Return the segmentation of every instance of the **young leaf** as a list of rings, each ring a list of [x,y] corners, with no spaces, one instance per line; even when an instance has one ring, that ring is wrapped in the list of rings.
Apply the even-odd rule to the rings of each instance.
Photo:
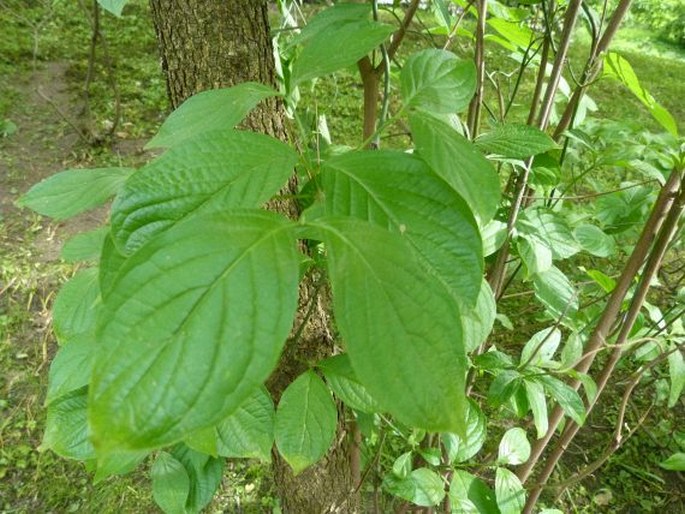
[[[112,206],[112,234],[119,249],[129,255],[155,235],[179,222],[189,215],[228,208],[259,207],[283,186],[291,174],[298,157],[290,147],[271,137],[250,132],[226,130],[217,132],[204,133],[202,138],[176,146],[138,171],[125,185]]]
[[[394,27],[369,20],[353,20],[330,24],[326,30],[316,33],[307,39],[301,52],[294,60],[291,78],[291,87],[308,80],[328,74],[355,64],[360,59],[382,43],[394,31]],[[327,16],[328,9],[322,12],[319,16]],[[335,41],[336,45],[331,45],[330,41]]]
[[[186,514],[186,503],[190,490],[190,479],[186,470],[182,463],[177,460],[167,452],[160,452],[157,456],[151,470],[152,491],[154,500],[161,509],[167,514]]]
[[[685,453],[676,453],[672,455],[667,459],[659,464],[662,468],[673,471],[685,471]]]
[[[98,268],[88,268],[78,272],[67,282],[63,286],[56,297],[53,309],[53,329],[60,344],[64,345],[71,341],[86,338],[94,338],[97,308],[100,304],[98,282]]]
[[[498,509],[494,492],[480,479],[469,473],[460,469],[455,469],[450,486],[449,494],[450,500],[453,506],[461,501],[466,500],[472,503],[478,509],[474,512],[481,514],[488,513],[497,513]],[[452,512],[461,514],[461,511],[452,509]]]
[[[471,60],[462,60],[452,53],[444,50],[428,49],[416,53],[410,56],[402,69],[400,77],[402,99],[405,106],[432,113],[453,113],[460,112],[468,106],[476,90],[476,71],[475,66]]]
[[[277,448],[296,474],[318,461],[325,455],[332,443],[335,435],[337,419],[337,410],[329,392],[322,380],[313,371],[307,371],[298,377],[284,392],[279,403],[275,420],[275,437]]]
[[[485,225],[493,218],[500,199],[500,186],[498,176],[492,164],[467,140],[446,123],[428,115],[416,112],[410,115],[410,124],[414,141],[419,155],[437,174],[462,196],[480,221],[481,226]]]
[[[27,207],[43,215],[59,220],[66,219],[101,205],[117,193],[134,170],[129,168],[102,168],[100,169],[76,169],[64,171],[56,174],[35,185],[17,201],[17,205]]]
[[[506,468],[498,467],[496,471],[495,486],[496,500],[501,514],[520,514],[525,505],[526,497],[526,492],[517,476]]]
[[[320,362],[318,366],[322,371],[326,379],[327,383],[337,397],[341,399],[347,406],[359,411],[371,414],[382,410],[378,404],[359,381],[356,376],[349,360],[349,356],[342,354],[326,359]]]
[[[531,448],[530,444],[527,438],[525,430],[517,426],[506,431],[500,443],[499,447],[497,463],[501,465],[518,465],[527,461],[530,456]]]
[[[447,451],[448,457],[450,463],[459,463],[467,461],[477,454],[482,447],[485,441],[487,432],[487,420],[476,402],[469,399],[466,420],[466,432],[463,437],[459,435],[451,433],[446,433],[442,434],[442,439]]]
[[[582,400],[577,392],[572,388],[560,380],[548,375],[542,375],[532,379],[541,382],[545,389],[559,404],[567,415],[575,422],[580,425],[584,424],[585,414],[585,408]]]
[[[271,457],[271,450],[274,440],[274,421],[275,413],[273,403],[269,394],[264,388],[259,388],[234,412],[214,427],[204,429],[188,437],[185,442],[189,447],[203,453],[230,458],[255,458],[269,463]]]
[[[578,294],[574,287],[566,276],[557,267],[553,266],[550,269],[542,273],[538,273],[533,277],[533,281],[536,298],[545,306],[553,318],[558,319],[562,317],[566,319],[571,319],[578,313]]]
[[[406,478],[398,478],[394,475],[390,474],[386,476],[383,482],[383,486],[385,490],[394,495],[404,499],[416,505],[428,507],[437,505],[444,499],[445,495],[444,485],[441,477],[436,472],[426,468],[420,468],[412,471]]]
[[[324,241],[329,255],[329,271],[333,293],[334,313],[353,368],[358,378],[381,405],[406,424],[432,431],[462,432],[465,406],[464,384],[466,365],[457,303],[438,281],[422,269],[405,239],[400,234],[393,234],[373,225],[352,219],[320,218],[311,224],[313,238]]]
[[[544,366],[552,361],[554,355],[561,341],[561,333],[557,328],[551,327],[542,330],[533,335],[524,346],[520,359],[521,365],[530,361],[527,366]]]
[[[403,235],[430,274],[438,278],[452,294],[467,305],[473,305],[481,290],[483,267],[482,246],[476,222],[470,209],[458,194],[432,172],[423,161],[409,154],[393,151],[348,152],[325,163],[322,179],[327,215],[353,216],[373,223]]]
[[[109,226],[103,226],[96,229],[78,234],[66,241],[62,248],[60,256],[64,260],[71,263],[81,261],[96,261],[100,256],[105,239],[109,231]]]
[[[585,251],[598,257],[608,258],[616,253],[616,245],[614,239],[610,236],[604,233],[600,228],[590,224],[582,224],[574,229],[574,235],[577,240]]]
[[[241,122],[246,115],[264,99],[278,95],[274,89],[262,84],[253,82],[245,82],[229,88],[208,90],[199,93],[189,98],[167,117],[154,138],[146,144],[146,148],[172,148],[185,141],[193,139],[202,139],[207,131],[224,131],[232,129]]]
[[[46,427],[40,449],[50,449],[62,457],[71,459],[84,460],[93,459],[95,455],[93,447],[88,436],[87,411],[88,393],[87,388],[83,387],[62,396],[49,405],[47,413]]]
[[[514,159],[521,159],[546,152],[557,147],[553,139],[544,132],[535,127],[529,125],[516,123],[499,124],[490,132],[479,136],[474,142],[484,152]]]
[[[542,438],[547,433],[548,427],[548,416],[547,405],[543,386],[538,382],[524,379],[524,384],[529,405],[532,411],[538,439]]]
[[[267,377],[276,363],[283,344],[290,330],[297,303],[297,288],[300,258],[291,232],[292,224],[283,218],[270,213],[257,211],[229,211],[193,217],[169,230],[141,249],[123,264],[105,301],[99,321],[98,334],[99,349],[92,379],[89,417],[96,445],[104,454],[117,448],[141,449],[152,448],[178,441],[194,430],[216,424],[237,408]]]

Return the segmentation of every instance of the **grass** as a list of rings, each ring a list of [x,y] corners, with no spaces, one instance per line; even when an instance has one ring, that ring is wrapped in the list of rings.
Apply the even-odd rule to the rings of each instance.
[[[40,245],[60,228],[25,212],[8,209],[5,219],[0,219],[0,430],[0,513],[66,512],[155,512],[145,468],[127,477],[111,479],[95,486],[82,464],[62,459],[51,453],[36,451],[42,437],[45,412],[43,405],[48,364],[56,349],[50,330],[50,307],[57,287],[73,273],[73,268],[58,261],[41,259]],[[4,0],[0,5],[0,24],[4,32],[0,42],[0,120],[18,115],[28,98],[20,85],[27,74],[51,61],[68,62],[69,87],[73,97],[80,98],[87,69],[89,23],[78,2]],[[115,116],[115,96],[109,73],[115,72],[123,113],[116,138],[122,141],[149,138],[166,113],[164,79],[159,67],[154,34],[144,1],[136,0],[129,5],[122,19],[103,14],[102,21],[113,66],[106,66],[100,52],[91,90],[92,125],[97,132],[103,132]],[[672,474],[664,475],[657,466],[659,459],[673,449],[673,438],[679,429],[670,412],[660,410],[654,420],[610,460],[602,475],[574,487],[564,500],[569,512],[647,512],[659,509],[665,512],[682,501]],[[682,100],[682,79],[685,75],[685,57],[682,51],[654,40],[642,29],[634,27],[620,31],[616,48],[631,62],[644,86],[671,111],[683,130],[685,107]],[[325,112],[334,143],[356,145],[361,141],[360,88],[354,69],[318,82],[315,89],[303,91],[303,104],[319,114]],[[210,511],[233,512],[241,505],[245,512],[271,510],[273,494],[265,467],[248,463],[232,463],[217,499]],[[643,107],[619,84],[603,79],[589,92],[599,107],[598,116],[618,120],[629,120],[655,131],[660,129]],[[97,167],[118,164],[123,158],[106,146],[95,149],[78,144],[67,159],[68,165]],[[539,326],[524,296],[502,306],[515,319],[530,315],[522,331],[531,335]],[[490,69],[500,71],[500,78],[517,67],[500,48],[489,51]],[[24,169],[6,155],[0,161],[8,167],[14,188],[27,186]],[[531,89],[530,74],[522,86],[520,99],[512,116],[525,117],[526,99]],[[570,55],[575,67],[587,52],[587,42],[580,33]],[[425,38],[412,32],[403,49],[404,55],[423,46]],[[599,429],[586,443],[588,448],[601,442],[606,433]],[[406,141],[398,138],[383,143],[388,146],[402,146]],[[577,464],[594,455],[579,451]],[[456,49],[466,57],[470,48],[460,43]],[[503,345],[514,343],[512,334],[503,337]],[[143,156],[129,155],[130,162],[140,161]],[[646,44],[637,47],[633,40],[638,37]],[[13,138],[24,137],[21,126]],[[609,419],[616,413],[605,412]],[[4,143],[0,138],[0,154]]]

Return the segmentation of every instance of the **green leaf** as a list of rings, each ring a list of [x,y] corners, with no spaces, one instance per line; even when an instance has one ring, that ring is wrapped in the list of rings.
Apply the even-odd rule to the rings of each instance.
[[[538,439],[542,438],[547,432],[548,428],[548,413],[546,400],[543,385],[534,381],[524,379],[524,384],[529,405],[532,412]]]
[[[514,427],[506,431],[501,441],[499,446],[497,463],[501,465],[518,465],[527,461],[530,457],[531,447],[524,430],[518,427]]]
[[[402,99],[405,106],[432,113],[455,113],[464,110],[469,104],[476,90],[476,71],[475,66],[471,60],[462,60],[452,53],[444,50],[434,49],[427,49],[409,56],[401,72],[400,79]]]
[[[525,279],[527,280],[537,273],[545,272],[551,268],[553,260],[551,248],[534,235],[523,235],[516,240],[516,247],[519,255],[525,266]]]
[[[103,244],[101,256],[99,264],[100,271],[99,276],[100,294],[103,301],[106,301],[111,291],[116,279],[116,277],[126,260],[126,257],[119,252],[110,233],[106,236]]]
[[[190,479],[186,470],[182,463],[166,452],[160,452],[157,456],[151,470],[152,489],[153,497],[158,506],[167,514],[186,514],[186,503],[190,490]]]
[[[496,305],[493,293],[487,281],[483,279],[481,284],[481,288],[475,306],[471,307],[460,301],[460,309],[463,332],[463,338],[466,352],[469,353],[479,347],[487,338],[492,330],[496,316]]]
[[[494,492],[480,479],[469,473],[460,469],[455,469],[453,474],[449,492],[450,501],[453,506],[452,512],[455,514],[464,514],[457,508],[455,511],[454,507],[464,500],[471,502],[478,509],[474,512],[481,514],[498,514],[499,512]]]
[[[485,152],[515,159],[521,159],[546,152],[557,147],[553,139],[544,132],[537,128],[529,125],[516,123],[499,124],[490,132],[479,136],[475,141],[476,146]]]
[[[98,0],[98,2],[102,8],[120,18],[124,6],[128,3],[128,0]]]
[[[673,117],[663,106],[659,104],[649,92],[641,85],[638,78],[629,62],[617,53],[609,52],[604,56],[604,75],[615,79],[619,81],[630,90],[641,103],[646,106],[652,116],[671,134],[675,137],[678,137],[678,130],[677,125]]]
[[[337,423],[337,410],[329,392],[322,380],[313,371],[307,371],[301,375],[291,384],[285,390],[278,405],[275,421],[275,437],[277,448],[296,474],[320,460],[329,449],[335,436]]]
[[[325,163],[322,179],[327,214],[349,216],[368,221],[402,235],[410,245],[428,272],[439,279],[449,291],[467,305],[473,305],[480,292],[483,272],[482,244],[475,219],[468,206],[448,185],[433,174],[423,161],[406,153],[391,151],[348,152]]]
[[[55,300],[53,308],[53,329],[60,344],[64,345],[73,340],[88,338],[92,339],[94,335],[97,310],[100,305],[97,268],[89,268],[77,272],[71,279],[62,286]]]
[[[281,349],[291,327],[297,304],[300,255],[296,248],[291,222],[271,213],[256,211],[230,211],[194,217],[172,228],[141,249],[123,264],[105,301],[98,327],[99,350],[92,380],[89,417],[97,449],[103,453],[119,448],[140,449],[153,448],[178,441],[194,430],[216,424],[236,409],[266,379],[276,363]]]
[[[102,456],[97,459],[95,473],[93,479],[94,485],[111,476],[116,475],[125,475],[136,469],[141,462],[146,458],[149,452],[145,451],[139,452],[122,452],[110,454],[106,456]]]
[[[215,426],[201,430],[191,435],[184,441],[189,447],[202,453],[230,458],[255,458],[269,463],[271,459],[271,450],[274,440],[274,425],[275,411],[270,395],[263,387],[258,389],[234,412]]]
[[[442,478],[436,472],[426,468],[420,468],[412,471],[406,478],[398,478],[394,475],[388,474],[383,481],[383,486],[385,490],[392,494],[408,501],[416,505],[428,507],[440,504],[446,495]]]
[[[616,251],[616,245],[614,239],[610,236],[604,233],[600,228],[590,224],[582,224],[574,229],[574,236],[584,250],[593,255],[605,258],[615,255]]]
[[[526,497],[526,493],[520,481],[516,475],[507,469],[498,467],[496,471],[495,486],[496,500],[501,514],[517,514],[521,513],[525,505]]]
[[[104,241],[109,231],[109,226],[104,226],[96,229],[78,234],[65,242],[60,255],[64,261],[72,263],[80,261],[86,261],[93,262],[97,261],[100,256]]]
[[[495,30],[508,41],[512,43],[521,50],[526,50],[535,42],[536,36],[534,32],[525,24],[518,23],[495,17],[490,17],[486,23]],[[532,46],[535,48],[536,44]]]
[[[685,471],[685,453],[680,452],[672,455],[667,459],[659,464],[662,468],[673,471]]]
[[[668,407],[673,408],[676,404],[685,387],[685,361],[681,350],[677,348],[668,355],[669,373],[670,381],[671,385],[669,394]]]
[[[392,471],[395,476],[402,479],[407,477],[412,470],[412,463],[413,453],[410,451],[404,453],[397,458],[394,462],[392,467]]]
[[[490,162],[467,140],[447,124],[426,114],[416,113],[410,115],[410,124],[415,144],[420,157],[426,161],[437,174],[462,196],[480,221],[481,226],[484,226],[493,218],[500,200],[500,188],[498,175]]]
[[[259,207],[284,185],[292,173],[298,156],[290,147],[271,137],[250,132],[228,130],[218,132],[204,133],[203,137],[174,147],[163,155],[138,171],[127,183],[116,199],[112,207],[112,231],[117,247],[126,254],[130,254],[155,235],[172,226],[191,214],[231,208],[246,208]]]
[[[48,406],[45,432],[40,448],[42,450],[49,449],[64,458],[83,460],[95,458],[94,450],[89,438],[87,419],[87,411],[88,395],[87,388],[83,387],[60,397]]]
[[[357,21],[361,21],[369,18],[372,11],[370,4],[341,3],[322,10],[309,20],[300,33],[295,35],[289,43],[291,45],[304,44],[313,37],[323,33],[336,25],[348,22]]]
[[[580,249],[567,222],[560,214],[547,209],[539,207],[526,210],[522,213],[516,226],[519,233],[525,237],[531,236],[535,236],[539,242],[547,245],[552,252],[554,260],[566,259],[578,253]]]
[[[301,52],[294,60],[291,78],[291,87],[305,81],[331,73],[355,64],[359,60],[381,44],[394,30],[393,26],[363,19],[361,20],[351,20],[332,23],[325,30],[318,32],[307,39]],[[327,10],[320,15],[325,15]]]
[[[541,375],[532,379],[542,383],[545,389],[557,402],[568,416],[577,424],[582,425],[585,419],[585,408],[582,400],[577,392],[571,387],[560,380],[548,375]]]
[[[616,286],[616,281],[599,270],[595,270],[591,269],[586,271],[586,274],[606,292],[609,293],[613,291]]]
[[[578,313],[578,294],[574,287],[565,275],[557,267],[553,266],[550,269],[542,273],[537,273],[533,278],[534,288],[536,297],[546,308],[552,317],[556,319],[564,318],[571,319]]]
[[[61,347],[55,356],[50,366],[48,385],[48,389],[45,402],[49,404],[64,395],[87,385],[89,381],[92,368],[95,345],[95,340],[88,338],[78,338]]]
[[[318,366],[322,371],[326,379],[327,383],[334,393],[339,398],[349,407],[359,411],[371,414],[382,410],[378,404],[359,381],[354,372],[348,356],[343,354],[326,359],[320,362]]]
[[[495,378],[491,384],[488,393],[488,401],[493,407],[497,407],[505,403],[515,394],[522,382],[522,377],[518,372],[511,370],[502,370]]]
[[[156,136],[147,144],[145,148],[170,148],[188,140],[194,140],[203,139],[206,132],[215,131],[224,131],[232,129],[242,121],[248,113],[265,99],[279,94],[273,89],[260,83],[250,82],[245,82],[229,88],[215,89],[201,92],[189,98],[173,112],[169,116],[161,126]]]
[[[59,220],[66,219],[96,207],[106,202],[110,197],[114,196],[134,170],[127,168],[101,168],[99,169],[78,169],[68,170],[55,174],[35,185],[17,201],[17,205],[29,208],[43,215]]]
[[[464,384],[466,365],[457,303],[436,279],[425,272],[416,260],[405,238],[370,224],[351,219],[321,218],[309,225],[315,229],[312,238],[324,241],[327,247],[335,317],[356,375],[378,402],[401,421],[409,425],[433,431],[462,432],[465,406]]]
[[[561,364],[562,368],[573,368],[582,357],[583,349],[583,342],[577,332],[572,332],[568,337],[561,353]]]
[[[183,465],[188,475],[190,486],[188,497],[186,504],[186,511],[190,514],[195,514],[201,512],[210,502],[220,484],[223,472],[223,459],[218,459],[195,451],[182,444],[174,447],[171,451],[171,455]]]
[[[485,442],[487,431],[487,420],[476,402],[469,400],[466,417],[466,432],[464,437],[457,434],[449,433],[443,433],[441,437],[446,448],[450,464],[455,462],[459,463],[467,461],[477,454],[480,450]]]
[[[550,363],[561,341],[561,331],[554,327],[550,327],[539,331],[530,338],[523,348],[520,360],[521,364],[527,363],[530,359],[528,366],[544,366]]]

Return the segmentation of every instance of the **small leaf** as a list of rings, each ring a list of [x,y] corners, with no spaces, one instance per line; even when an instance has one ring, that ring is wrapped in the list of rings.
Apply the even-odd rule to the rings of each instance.
[[[509,158],[521,159],[546,152],[557,147],[553,139],[544,132],[533,126],[515,123],[499,124],[491,132],[481,135],[475,140],[475,144],[485,152]]]
[[[416,112],[410,115],[410,124],[415,145],[420,157],[427,162],[434,172],[444,180],[462,196],[480,221],[481,226],[485,225],[493,218],[500,200],[500,185],[497,173],[491,163],[478,151],[476,147],[447,124],[428,115]]]
[[[413,454],[410,450],[410,452],[406,452],[399,456],[393,463],[392,470],[395,476],[402,479],[407,477],[412,470],[412,460]]]
[[[477,508],[476,513],[484,514],[497,513],[498,509],[494,492],[480,479],[469,473],[460,469],[455,469],[450,486],[449,495],[453,507],[461,501],[465,499],[473,504]],[[453,508],[452,511],[455,514],[462,514],[462,512]]]
[[[680,349],[677,348],[668,355],[669,373],[670,381],[671,385],[669,394],[668,407],[673,408],[676,404],[685,387],[685,360]]]
[[[568,416],[575,422],[580,425],[584,423],[586,413],[584,405],[578,393],[572,388],[558,379],[547,375],[543,375],[534,378],[534,380],[541,382],[547,391],[559,404]]]
[[[602,272],[598,270],[591,269],[586,271],[586,274],[606,292],[611,293],[614,289],[616,285],[616,281]]]
[[[578,253],[580,249],[565,218],[560,214],[544,208],[534,208],[526,210],[522,213],[516,226],[519,233],[525,237],[531,235],[536,237],[538,241],[546,245],[551,249],[554,260],[560,260],[568,258]]]
[[[53,329],[58,340],[63,346],[73,339],[94,338],[97,308],[100,304],[98,282],[98,268],[88,268],[78,272],[62,287],[57,296],[53,308]]]
[[[76,235],[67,241],[62,248],[60,256],[64,260],[71,263],[81,261],[88,261],[93,262],[99,259],[105,239],[109,231],[109,226],[104,226],[90,231],[81,233]]]
[[[349,407],[359,411],[371,414],[376,412],[380,412],[381,408],[357,378],[352,367],[348,356],[343,354],[326,359],[320,362],[318,366],[322,371],[326,379],[327,383],[334,393],[339,398]]]
[[[337,422],[337,410],[328,390],[322,380],[314,372],[308,371],[298,377],[284,392],[279,403],[275,420],[275,438],[278,449],[296,474],[318,461],[326,454],[332,443],[335,435]]]
[[[446,495],[442,478],[435,472],[426,468],[419,468],[411,472],[406,478],[400,479],[393,475],[387,475],[383,482],[384,489],[390,493],[417,505],[426,507],[433,506],[440,504]]]
[[[273,89],[260,83],[250,82],[245,82],[229,88],[208,90],[199,93],[189,98],[173,112],[169,116],[161,126],[156,136],[147,144],[145,148],[167,148],[174,147],[184,141],[194,139],[201,139],[204,133],[211,131],[220,131],[232,129],[242,121],[249,112],[265,99],[279,94]]]
[[[99,348],[91,383],[90,421],[96,446],[104,453],[118,449],[148,449],[179,441],[192,431],[216,424],[232,412],[263,383],[273,369],[291,327],[297,303],[300,254],[296,248],[291,222],[275,214],[258,211],[229,211],[194,217],[172,228],[141,249],[123,264],[104,303],[97,332]]]
[[[552,268],[553,256],[551,248],[536,236],[532,235],[523,235],[516,241],[516,246],[519,255],[525,267],[525,279],[527,280],[537,273],[542,273]]]
[[[459,463],[467,461],[477,454],[482,447],[486,439],[487,431],[487,420],[476,402],[469,400],[466,419],[466,432],[463,437],[457,434],[449,433],[442,434],[442,439],[447,451],[448,457],[450,463]]]
[[[177,460],[167,452],[160,452],[157,456],[151,470],[152,489],[153,497],[158,506],[167,514],[186,514],[186,503],[190,490],[190,479],[186,470],[182,463]]]
[[[532,411],[538,439],[542,438],[547,433],[548,427],[548,413],[546,400],[543,385],[537,382],[529,380],[524,380],[524,384],[529,405]]]
[[[466,366],[457,302],[437,279],[424,271],[403,237],[367,223],[352,219],[334,218],[320,218],[311,224],[310,238],[325,241],[328,254],[328,265],[333,293],[334,314],[353,368],[357,376],[380,405],[408,425],[433,431],[460,432],[463,428],[465,401],[464,385]]]
[[[93,459],[95,455],[93,447],[88,436],[87,411],[88,396],[87,387],[79,389],[66,394],[51,403],[48,408],[45,432],[41,445],[41,449],[50,449],[62,457],[71,459],[84,460]]]
[[[27,207],[43,215],[59,220],[66,219],[101,205],[117,193],[134,170],[127,168],[102,168],[100,169],[76,169],[64,171],[56,174],[35,185],[17,201],[17,205]]]
[[[45,402],[49,404],[64,395],[87,385],[90,379],[92,368],[95,345],[95,339],[80,338],[71,341],[59,349],[50,366],[47,396]]]
[[[178,444],[171,451],[172,456],[177,460],[182,463],[188,475],[190,483],[190,488],[186,505],[186,512],[189,514],[197,514],[210,503],[221,481],[223,470],[223,459],[218,459],[195,451],[182,444]]]
[[[505,465],[518,465],[527,461],[530,456],[531,448],[530,444],[527,438],[525,430],[518,427],[507,430],[502,439],[499,446],[498,457],[497,463]]]
[[[607,258],[612,256],[617,252],[616,244],[613,238],[603,232],[600,228],[590,224],[581,224],[574,229],[574,236],[584,250],[593,255],[600,257]]]
[[[562,318],[571,319],[578,313],[578,294],[574,287],[565,275],[557,267],[553,266],[550,269],[542,273],[538,273],[533,277],[533,281],[536,298],[546,307],[552,317],[556,319]]]
[[[128,0],[98,0],[98,3],[107,11],[113,14],[118,17],[120,17],[124,7],[128,2]]]
[[[476,90],[476,70],[472,60],[461,60],[454,54],[444,50],[428,49],[415,53],[409,57],[402,69],[400,77],[402,99],[406,106],[433,113],[451,113],[460,112],[468,106]]]
[[[464,344],[467,353],[471,352],[480,346],[487,338],[492,330],[496,316],[496,303],[491,288],[486,280],[482,279],[480,292],[477,299],[475,307],[470,307],[462,302],[460,302],[460,307],[461,319],[464,336]]]
[[[515,393],[521,384],[522,378],[518,372],[511,370],[504,370],[497,375],[491,384],[488,394],[488,401],[493,407],[497,407],[508,401]]]
[[[534,334],[524,346],[521,356],[520,361],[522,365],[529,361],[528,366],[543,366],[550,363],[561,341],[561,333],[556,327],[549,327]]]
[[[517,476],[506,468],[498,467],[496,471],[495,488],[497,503],[501,514],[520,514],[525,506],[526,496],[526,492]]]
[[[676,453],[672,455],[667,459],[659,464],[662,468],[673,471],[685,471],[685,453]]]
[[[583,347],[583,343],[578,333],[576,332],[572,332],[567,339],[561,353],[561,362],[562,368],[570,368],[575,366],[582,356]]]

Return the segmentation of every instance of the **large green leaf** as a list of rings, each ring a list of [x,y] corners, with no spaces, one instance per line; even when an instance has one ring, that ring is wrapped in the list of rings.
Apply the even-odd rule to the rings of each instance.
[[[190,490],[190,479],[186,470],[182,463],[166,452],[160,452],[157,456],[151,470],[152,491],[154,500],[161,509],[167,514],[186,514],[186,503]]]
[[[475,144],[485,152],[499,155],[508,158],[521,159],[543,153],[557,147],[553,139],[544,132],[537,128],[526,124],[509,123],[497,125],[492,131],[480,136],[475,140]]]
[[[485,226],[494,216],[500,199],[500,188],[498,175],[490,162],[480,153],[476,147],[444,122],[425,114],[415,113],[410,116],[410,123],[415,144],[421,158],[425,160],[438,175],[463,197],[479,219],[481,226]]]
[[[256,458],[266,462],[270,461],[272,448],[274,440],[274,419],[275,413],[273,403],[269,394],[264,388],[259,388],[233,413],[214,427],[203,429],[190,436],[185,441],[188,446],[198,451],[212,455],[217,455],[230,458]]]
[[[48,408],[45,432],[41,445],[41,449],[50,449],[60,456],[67,458],[81,460],[93,459],[95,455],[93,447],[90,441],[87,420],[87,411],[88,393],[87,388],[84,387],[62,396],[50,404]]]
[[[137,172],[127,183],[114,202],[112,209],[112,232],[118,248],[129,255],[154,235],[175,224],[190,214],[221,208],[259,207],[283,186],[291,175],[298,156],[290,147],[272,137],[244,131],[225,130],[205,133],[201,140],[193,140],[175,147]]]
[[[290,45],[297,45],[305,43],[315,36],[322,34],[336,25],[351,22],[356,22],[371,18],[370,17],[372,9],[371,4],[365,3],[358,4],[354,3],[340,3],[322,10],[307,22],[300,32],[293,37],[288,43]]]
[[[582,224],[574,229],[574,235],[576,239],[580,244],[584,250],[593,255],[606,258],[610,257],[616,253],[616,244],[613,238],[605,233],[597,226],[589,224]]]
[[[402,98],[405,106],[433,113],[453,113],[461,111],[468,106],[476,90],[476,71],[474,63],[470,60],[462,60],[452,53],[444,50],[432,49],[427,49],[414,54],[408,58],[401,72],[400,78]]]
[[[547,392],[555,399],[569,417],[575,422],[581,426],[584,422],[586,413],[583,402],[576,390],[560,380],[548,375],[541,375],[533,379],[542,384]]]
[[[290,222],[274,214],[257,211],[230,211],[194,217],[172,228],[141,249],[123,264],[104,303],[98,326],[98,352],[91,387],[90,420],[96,445],[104,454],[117,448],[141,449],[157,447],[177,441],[192,431],[218,423],[238,407],[267,377],[273,368],[290,329],[296,308],[299,259]]]
[[[337,421],[337,410],[330,393],[321,379],[311,371],[307,371],[298,377],[284,392],[278,405],[275,421],[275,440],[279,451],[297,474],[323,457],[330,447],[335,436]]]
[[[17,201],[18,205],[27,207],[41,214],[59,220],[65,219],[86,211],[103,204],[119,190],[134,170],[128,168],[103,168],[99,169],[76,169],[63,171],[48,178],[35,185]]]
[[[203,139],[206,132],[230,130],[240,123],[243,119],[260,101],[278,94],[275,90],[265,85],[253,82],[245,82],[229,88],[204,91],[189,98],[173,112],[165,121],[160,128],[157,135],[147,144],[145,148],[173,147],[184,141],[192,139]]]
[[[57,295],[53,308],[53,329],[60,344],[65,344],[73,339],[88,338],[92,339],[94,335],[97,309],[100,304],[98,281],[98,268],[89,268],[80,271],[64,284]]]
[[[403,235],[428,271],[442,282],[446,288],[465,304],[472,306],[480,293],[483,270],[482,244],[475,219],[467,204],[443,181],[431,172],[422,160],[405,153],[392,151],[365,151],[347,153],[332,159],[325,164],[322,179],[327,215],[348,215],[368,221]]]
[[[357,377],[381,405],[406,424],[428,430],[463,433],[466,401],[464,391],[466,364],[457,302],[437,279],[424,271],[402,235],[391,233],[371,224],[352,219],[336,218],[321,218],[310,224],[312,238],[325,241],[328,254],[335,318]]]
[[[324,374],[327,383],[336,396],[342,400],[347,406],[359,411],[372,414],[381,410],[378,404],[359,381],[356,376],[349,360],[348,355],[339,355],[323,360],[318,365]]]
[[[294,61],[291,78],[291,87],[301,82],[325,75],[352,65],[382,43],[395,30],[392,26],[365,19],[356,20],[338,20],[329,24],[326,28],[307,37],[301,52]],[[320,16],[326,16],[326,11],[321,12]]]

